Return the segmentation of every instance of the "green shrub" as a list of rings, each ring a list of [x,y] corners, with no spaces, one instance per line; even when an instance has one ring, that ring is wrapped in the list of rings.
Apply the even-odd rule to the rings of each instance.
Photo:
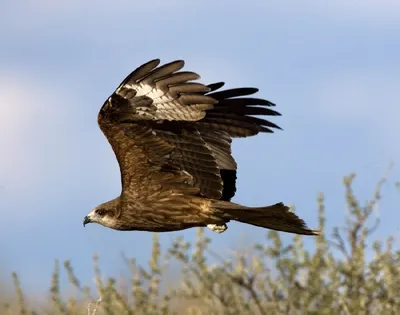
[[[370,236],[379,225],[379,219],[372,214],[381,197],[380,190],[385,179],[378,183],[375,195],[363,205],[353,193],[352,185],[355,175],[344,178],[349,213],[342,227],[336,228],[328,236],[325,227],[324,194],[318,195],[318,208],[320,237],[311,238],[316,246],[308,250],[304,245],[302,236],[294,236],[292,242],[284,244],[278,232],[269,231],[267,244],[254,244],[252,249],[239,252],[228,259],[219,257],[211,248],[211,240],[205,237],[202,229],[198,229],[197,239],[194,244],[187,243],[181,236],[177,238],[165,255],[161,254],[158,235],[154,233],[153,252],[147,268],[138,267],[134,259],[127,259],[131,272],[129,279],[116,280],[110,277],[104,282],[98,266],[98,257],[94,255],[94,270],[97,292],[90,292],[89,288],[82,285],[75,275],[70,261],[64,261],[64,270],[68,274],[70,284],[78,293],[72,298],[63,298],[60,293],[59,274],[59,264],[56,260],[50,290],[51,302],[47,308],[34,311],[26,302],[16,273],[12,274],[16,291],[16,301],[4,303],[3,314],[138,314],[262,314],[400,314],[400,252],[393,249],[393,237],[383,241],[371,241]],[[179,262],[181,280],[168,290],[162,286],[170,260]],[[207,265],[207,257],[213,256],[219,263],[215,265]],[[130,295],[126,290],[120,289],[121,281],[128,283]],[[374,255],[371,259],[366,259],[367,244]]]

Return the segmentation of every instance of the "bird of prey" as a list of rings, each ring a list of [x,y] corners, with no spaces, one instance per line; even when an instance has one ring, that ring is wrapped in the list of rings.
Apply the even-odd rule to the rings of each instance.
[[[279,116],[278,112],[271,109],[275,104],[263,99],[252,97],[259,89],[253,88],[239,88],[220,90],[224,82],[207,85],[195,81],[201,77],[196,72],[182,71],[184,60],[177,60],[160,66],[160,60],[156,59],[143,64],[127,76],[102,106],[98,115],[98,124],[114,151],[120,168],[122,187],[121,195],[96,207],[84,219],[83,224],[94,222],[115,230],[164,232],[182,230],[194,227],[207,227],[218,233],[225,232],[228,222],[235,221],[274,230],[306,235],[317,235],[317,231],[308,228],[305,223],[282,203],[261,207],[247,207],[229,201],[235,195],[237,165],[231,153],[232,138],[253,136],[259,133],[272,133],[274,129],[281,129],[275,124],[258,116]]]

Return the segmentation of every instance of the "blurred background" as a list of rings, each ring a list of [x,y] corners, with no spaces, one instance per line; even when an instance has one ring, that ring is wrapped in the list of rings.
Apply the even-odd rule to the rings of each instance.
[[[199,73],[204,84],[225,80],[227,87],[252,86],[260,88],[258,96],[274,102],[282,116],[272,120],[285,130],[233,142],[233,152],[238,164],[238,189],[234,201],[251,206],[272,204],[280,201],[296,205],[296,211],[312,228],[317,226],[317,193],[326,192],[326,218],[328,227],[337,225],[347,211],[342,176],[356,171],[355,189],[361,200],[369,198],[391,161],[396,162],[383,192],[383,199],[374,215],[382,218],[378,238],[399,234],[398,192],[393,182],[399,180],[400,138],[400,2],[388,0],[376,1],[208,1],[137,1],[133,0],[95,1],[1,0],[0,5],[0,242],[0,282],[11,284],[11,271],[17,271],[26,292],[40,297],[47,291],[55,258],[72,260],[76,273],[83,282],[91,283],[93,277],[92,254],[98,252],[103,273],[117,276],[124,268],[120,253],[135,257],[139,263],[146,263],[151,252],[152,234],[140,232],[118,232],[95,225],[82,227],[82,219],[93,207],[118,195],[120,191],[119,168],[113,152],[96,124],[98,110],[124,77],[139,65],[153,58],[161,58],[162,63],[183,58],[186,62],[185,69]],[[204,231],[213,241],[213,249],[222,254],[265,239],[266,230],[232,222],[222,235]],[[188,241],[194,240],[196,229],[181,232],[160,234],[161,245],[167,247],[178,234]]]

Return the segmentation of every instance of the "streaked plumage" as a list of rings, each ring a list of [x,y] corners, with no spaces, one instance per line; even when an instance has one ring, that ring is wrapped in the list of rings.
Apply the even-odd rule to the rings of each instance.
[[[236,191],[236,163],[231,154],[231,146],[232,138],[253,136],[261,132],[271,133],[279,127],[266,119],[255,117],[260,115],[276,116],[281,114],[271,109],[274,104],[266,100],[249,96],[259,91],[255,88],[241,88],[222,90],[223,82],[206,85],[191,81],[199,79],[199,74],[182,70],[185,62],[180,60],[159,66],[161,60],[155,59],[141,66],[128,75],[111,96],[105,102],[98,115],[98,124],[114,150],[121,171],[122,191],[120,196],[95,208],[85,219],[84,223],[95,222],[117,230],[137,230],[163,232],[180,230],[198,226],[207,226],[218,233],[227,229],[226,223],[233,220],[267,228],[299,234],[313,235],[317,232],[307,228],[304,222],[281,203],[266,207],[254,208],[246,207],[230,202]]]

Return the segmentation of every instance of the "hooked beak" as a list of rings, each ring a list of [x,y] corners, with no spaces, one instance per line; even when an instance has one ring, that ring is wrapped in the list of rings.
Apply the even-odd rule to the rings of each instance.
[[[87,216],[86,215],[83,221],[83,226],[85,226],[87,224],[92,222],[90,218]]]

